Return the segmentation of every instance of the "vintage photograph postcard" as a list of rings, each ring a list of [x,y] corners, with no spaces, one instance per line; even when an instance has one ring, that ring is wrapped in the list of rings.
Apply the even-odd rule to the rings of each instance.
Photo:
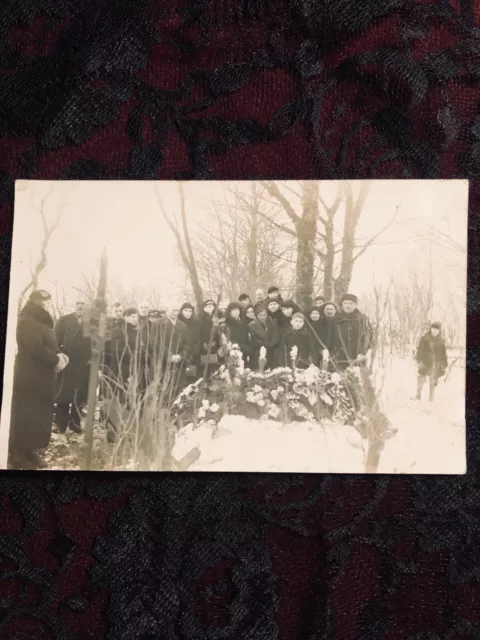
[[[383,180],[377,181],[192,181],[185,182],[19,181],[16,185],[11,275],[0,438],[0,466],[8,469],[345,473],[462,474],[466,472],[465,386],[468,181]]]

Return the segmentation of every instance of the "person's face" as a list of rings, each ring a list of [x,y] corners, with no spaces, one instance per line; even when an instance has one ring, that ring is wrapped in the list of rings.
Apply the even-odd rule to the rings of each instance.
[[[256,301],[258,302],[262,302],[265,298],[265,296],[263,290],[258,290],[256,293]]]
[[[153,325],[158,323],[160,318],[156,316],[149,316],[148,319],[149,323]]]
[[[279,295],[279,293],[277,292],[272,292],[268,294],[269,299],[277,299]]]
[[[122,317],[123,313],[123,307],[119,306],[113,308],[113,316],[115,319],[119,319]]]
[[[302,318],[296,317],[297,318],[293,318],[291,322],[292,326],[295,330],[297,330],[301,329],[304,325],[304,321]]]
[[[209,304],[204,307],[204,311],[211,316],[214,310],[214,306],[210,304]]]
[[[271,313],[275,313],[278,311],[279,307],[279,306],[278,302],[274,300],[275,301],[271,301],[268,305],[268,308]]]
[[[287,308],[282,308],[282,313],[287,317],[291,317],[293,313],[293,309],[290,307],[285,307]]]
[[[168,315],[171,320],[177,320],[177,319],[179,315],[179,309],[175,308],[174,308],[170,310]]]
[[[354,302],[350,300],[344,300],[342,304],[342,308],[345,313],[349,314],[353,312],[356,308],[356,306]]]
[[[433,337],[437,337],[440,333],[440,330],[437,328],[431,328],[431,333]]]
[[[265,323],[267,319],[267,314],[266,310],[263,310],[258,313],[258,318],[260,321],[261,322]]]
[[[192,309],[188,308],[186,308],[182,310],[182,314],[184,318],[188,320],[192,318],[193,313]]]
[[[253,307],[249,307],[246,311],[246,316],[251,319],[255,319],[255,313]]]
[[[218,308],[219,308],[220,311],[225,312],[228,307],[228,302],[226,301],[221,301]],[[212,310],[213,312],[213,308],[212,306]]]
[[[320,297],[319,297],[315,299],[315,306],[320,306],[324,304],[324,299]]]
[[[230,312],[230,316],[235,319],[241,318],[240,317],[240,310],[237,308],[232,308]]]
[[[243,299],[240,303],[244,308],[245,310],[249,305],[250,307],[251,302],[249,298],[245,298],[247,299]]]
[[[315,310],[311,312],[310,317],[312,321],[317,322],[320,318],[320,314],[318,310]]]
[[[148,303],[144,302],[141,302],[139,306],[139,315],[143,317],[148,315],[149,310],[149,306]]]
[[[84,302],[77,302],[76,305],[76,314],[81,317],[84,314],[85,310],[85,306],[86,306]]]
[[[126,320],[127,324],[134,326],[137,326],[139,321],[139,315],[136,313],[135,313],[125,317],[125,322]]]
[[[336,310],[334,306],[332,305],[326,305],[324,308],[324,313],[326,317],[330,318],[335,316],[336,312]]]

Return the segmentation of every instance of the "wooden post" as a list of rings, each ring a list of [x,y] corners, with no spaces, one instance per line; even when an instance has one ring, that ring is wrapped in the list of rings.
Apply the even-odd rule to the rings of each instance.
[[[100,274],[96,300],[93,308],[89,309],[84,317],[84,325],[83,327],[84,335],[91,338],[91,345],[92,353],[89,378],[88,397],[88,403],[85,433],[85,469],[90,471],[91,467],[93,450],[93,436],[95,415],[97,400],[97,390],[99,378],[99,373],[105,340],[107,337],[107,315],[106,294],[107,272],[107,259],[105,248],[101,256],[100,267]]]

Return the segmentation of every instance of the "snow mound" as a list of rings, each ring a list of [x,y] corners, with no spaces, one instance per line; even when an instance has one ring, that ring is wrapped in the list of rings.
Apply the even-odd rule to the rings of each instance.
[[[202,452],[199,458],[187,471],[291,472],[308,473],[364,473],[364,445],[360,434],[352,427],[328,421],[320,423],[296,422],[282,424],[277,421],[248,419],[242,416],[229,415],[223,417],[218,426],[203,424],[195,429],[190,425],[180,430],[177,436],[172,456],[178,461],[196,446]]]

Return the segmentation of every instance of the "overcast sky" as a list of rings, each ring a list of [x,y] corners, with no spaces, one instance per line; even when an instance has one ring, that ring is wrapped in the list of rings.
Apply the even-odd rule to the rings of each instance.
[[[104,245],[108,254],[110,283],[121,284],[125,290],[137,289],[159,291],[166,301],[183,300],[179,291],[186,285],[186,275],[180,264],[172,234],[161,215],[154,182],[90,182],[68,181],[56,182],[17,182],[12,265],[11,303],[16,305],[20,290],[29,281],[30,265],[37,262],[43,234],[41,218],[38,211],[41,200],[52,190],[47,200],[46,212],[49,223],[53,222],[61,207],[60,221],[51,238],[48,250],[48,263],[40,279],[40,286],[49,290],[64,290],[69,304],[73,305],[78,296],[73,287],[82,286],[82,273],[93,275]],[[423,238],[429,226],[452,238],[455,243],[466,247],[467,219],[467,183],[463,181],[374,181],[357,229],[359,244],[378,232],[396,215],[395,221],[356,263],[351,289],[361,295],[376,283],[387,282],[393,272],[400,278],[411,267],[425,269],[429,243]],[[186,207],[192,232],[211,216],[213,200],[224,200],[229,187],[240,184],[242,189],[249,190],[249,183],[207,182],[185,182]],[[438,285],[456,289],[462,293],[465,288],[465,257],[460,253],[439,247],[435,242],[431,254]],[[173,215],[179,210],[178,184],[170,182],[157,182],[156,186],[169,213]],[[336,182],[321,182],[320,191],[327,204],[334,199],[338,186]],[[290,191],[285,191],[293,204],[300,212],[300,203]],[[341,212],[336,221],[336,231],[341,232],[342,218]],[[298,192],[298,183],[284,183]],[[358,181],[353,188],[358,190]]]

